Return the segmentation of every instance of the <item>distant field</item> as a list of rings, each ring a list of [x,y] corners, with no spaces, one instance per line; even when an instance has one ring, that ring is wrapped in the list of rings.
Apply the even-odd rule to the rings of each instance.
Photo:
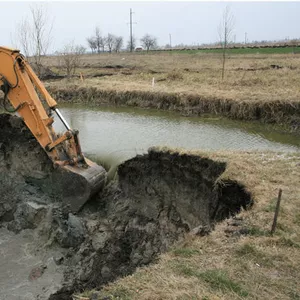
[[[227,49],[227,53],[230,54],[285,54],[296,53],[300,53],[300,47],[281,47],[275,48],[272,47],[268,48],[243,48],[231,49]],[[222,53],[223,49],[205,49],[201,50],[195,49],[190,49],[188,50],[182,50],[162,51],[163,52],[168,52],[186,54],[209,53],[214,54],[212,53],[218,54]]]
[[[258,102],[279,100],[284,101],[300,101],[300,92],[299,88],[300,76],[300,55],[291,53],[281,53],[273,54],[267,51],[292,51],[288,48],[266,48],[260,50],[266,53],[256,54],[257,49],[231,49],[226,63],[225,79],[221,79],[221,55],[220,50],[190,50],[195,52],[181,51],[169,51],[142,53],[115,53],[87,54],[82,56],[80,65],[77,69],[75,76],[71,80],[55,81],[50,84],[57,86],[72,84],[82,84],[77,80],[80,73],[85,77],[84,86],[96,87],[119,91],[139,91],[173,93],[183,93],[200,95],[205,97],[209,96],[220,99],[232,99],[238,101],[254,101]],[[58,57],[48,57],[45,62],[52,70],[63,77],[66,73]],[[233,53],[238,51],[251,51],[242,53]],[[153,77],[155,81],[154,89],[152,85]]]

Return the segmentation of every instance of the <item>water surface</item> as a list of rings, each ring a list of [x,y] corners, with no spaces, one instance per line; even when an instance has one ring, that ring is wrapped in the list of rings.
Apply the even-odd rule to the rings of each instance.
[[[80,130],[80,139],[83,151],[86,155],[95,156],[117,163],[141,153],[145,153],[150,146],[162,146],[179,147],[189,149],[216,150],[267,150],[287,152],[300,152],[300,140],[296,135],[285,133],[269,125],[263,125],[256,122],[242,122],[213,117],[182,117],[178,113],[152,110],[146,110],[134,108],[102,107],[88,107],[73,104],[61,106],[61,111],[72,128]],[[57,130],[63,130],[62,124],[55,124]]]

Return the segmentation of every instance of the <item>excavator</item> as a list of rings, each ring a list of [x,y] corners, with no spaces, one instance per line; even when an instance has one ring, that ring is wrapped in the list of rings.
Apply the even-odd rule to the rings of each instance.
[[[50,95],[24,56],[17,50],[4,47],[0,47],[0,87],[4,94],[3,103],[3,107],[11,113],[17,113],[22,119],[37,141],[47,154],[53,164],[54,169],[58,169],[63,176],[61,182],[61,189],[62,197],[68,206],[70,211],[76,213],[81,209],[85,202],[104,187],[106,179],[106,172],[103,167],[96,164],[84,156],[82,152],[78,135],[78,131],[71,128],[57,107],[57,103]],[[66,130],[62,135],[55,132],[53,124],[57,120],[53,116],[54,112],[63,124]]]

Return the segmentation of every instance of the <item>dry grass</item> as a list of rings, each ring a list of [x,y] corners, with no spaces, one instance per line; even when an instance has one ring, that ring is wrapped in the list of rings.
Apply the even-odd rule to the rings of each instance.
[[[150,54],[134,54],[122,53],[120,54],[112,54],[88,55],[84,56],[81,68],[77,71],[79,75],[80,71],[86,78],[84,85],[98,87],[102,89],[153,91],[152,84],[152,77],[156,79],[155,91],[162,92],[190,93],[216,97],[233,99],[237,101],[272,101],[276,100],[287,101],[299,101],[300,91],[299,85],[300,79],[300,58],[297,54],[279,55],[231,55],[227,61],[225,80],[221,82],[221,61],[219,55],[211,54],[174,54],[170,53]],[[58,71],[56,58],[47,58],[47,64]],[[96,75],[113,74],[112,76],[90,78]],[[71,84],[81,84],[77,78]],[[50,85],[60,85],[62,82],[54,82]],[[279,66],[279,70],[270,66],[272,65]]]
[[[300,155],[296,154],[241,152],[192,152],[195,154],[227,162],[227,168],[220,181],[228,178],[242,182],[254,196],[255,204],[251,211],[243,212],[238,216],[242,219],[239,226],[231,226],[232,220],[226,220],[216,226],[215,231],[207,237],[201,237],[189,236],[168,252],[160,256],[159,261],[151,266],[141,268],[134,274],[119,280],[107,286],[100,292],[99,299],[109,298],[107,299],[167,299],[244,299],[300,299],[300,290],[299,286],[300,278],[300,221],[299,202],[300,188],[299,184],[300,172]],[[279,217],[277,231],[272,238],[269,233],[274,213],[274,206],[279,188],[283,189],[282,205]],[[90,295],[91,291],[85,294]]]
[[[86,78],[82,81],[77,77],[70,80],[57,80],[49,81],[45,84],[59,101],[65,101],[63,97],[57,96],[69,94],[74,99],[88,104],[99,105],[104,104],[134,106],[179,111],[186,115],[199,115],[206,113],[225,116],[230,118],[244,120],[258,120],[265,122],[285,125],[288,131],[298,131],[300,126],[300,90],[299,86],[300,78],[300,58],[297,54],[275,55],[231,55],[227,60],[225,80],[221,81],[221,63],[220,56],[215,54],[182,54],[170,53],[148,54],[135,54],[123,53],[113,54],[87,55],[83,57],[82,66],[77,70]],[[47,58],[46,63],[61,75],[64,71],[60,69],[56,57]],[[155,82],[152,86],[153,77]]]

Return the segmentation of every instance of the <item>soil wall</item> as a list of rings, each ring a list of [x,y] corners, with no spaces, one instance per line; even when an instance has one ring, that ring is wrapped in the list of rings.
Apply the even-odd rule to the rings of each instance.
[[[67,88],[48,87],[49,91],[59,102],[76,103],[82,103],[90,105],[106,105],[129,106],[145,108],[151,108],[176,111],[188,116],[206,114],[210,114],[219,115],[234,119],[243,120],[257,120],[266,123],[272,123],[285,126],[290,131],[295,131],[299,130],[300,124],[300,101],[260,101],[240,101],[228,99],[220,99],[212,97],[203,97],[198,95],[194,95],[171,93],[136,91],[125,91],[123,92],[111,90],[103,90],[91,87],[85,87],[71,86]]]

